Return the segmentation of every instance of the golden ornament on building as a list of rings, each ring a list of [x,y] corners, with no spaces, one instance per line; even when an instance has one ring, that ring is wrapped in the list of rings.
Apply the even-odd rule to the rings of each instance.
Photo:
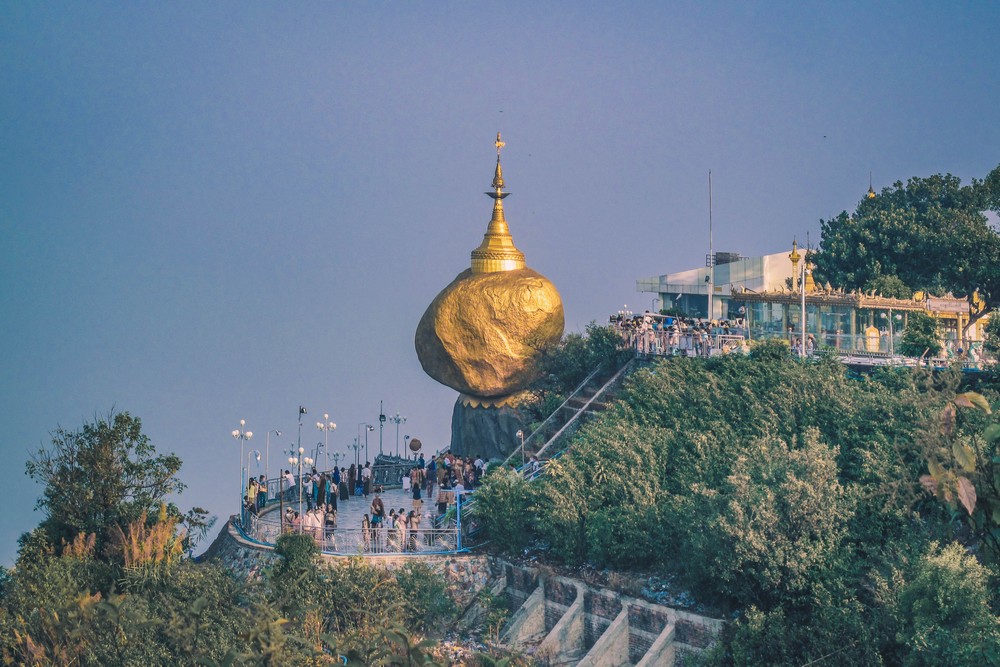
[[[427,374],[439,382],[465,394],[467,401],[476,402],[476,398],[489,398],[488,404],[500,405],[510,396],[523,389],[537,377],[537,359],[543,350],[561,339],[564,327],[564,314],[560,296],[554,285],[542,275],[526,267],[523,253],[515,246],[505,219],[502,201],[509,193],[505,192],[500,161],[500,150],[504,144],[497,133],[497,159],[492,192],[485,193],[494,200],[492,216],[482,242],[471,254],[471,268],[460,273],[432,302],[423,315],[416,330],[415,345],[419,361]]]

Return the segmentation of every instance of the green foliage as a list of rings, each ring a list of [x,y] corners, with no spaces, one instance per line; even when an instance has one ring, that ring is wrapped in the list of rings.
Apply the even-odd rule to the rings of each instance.
[[[53,432],[51,445],[36,452],[26,466],[28,475],[45,486],[37,506],[45,511],[46,517],[42,524],[50,543],[57,546],[64,541],[70,542],[81,534],[97,535],[98,557],[102,555],[115,527],[121,530],[144,515],[153,516],[170,495],[181,492],[185,487],[176,476],[182,461],[175,455],[159,455],[141,428],[141,421],[125,412],[111,414],[86,425],[76,432],[60,428]]]
[[[783,601],[801,598],[841,556],[841,549],[852,507],[837,477],[836,449],[819,442],[818,434],[812,431],[795,449],[780,441],[758,440],[735,459],[731,474],[716,488],[696,484],[691,495],[678,504],[679,514],[675,519],[687,525],[701,524],[696,531],[680,531],[682,551],[701,554],[689,567],[689,579],[701,590],[714,590],[741,608],[754,604],[766,609],[774,608]]]
[[[992,411],[988,399],[977,392],[965,392],[956,395],[928,424],[919,438],[928,472],[920,477],[923,486],[965,521],[967,528],[982,546],[982,557],[988,562],[1000,566],[1000,424],[988,422]]]
[[[985,299],[986,308],[975,314],[973,319],[993,309],[1000,301],[1000,235],[991,228],[983,211],[996,202],[995,169],[985,182],[975,181],[963,187],[959,179],[949,174],[909,179],[906,184],[897,182],[874,199],[862,199],[854,213],[843,212],[835,218],[821,221],[822,233],[821,249],[815,256],[817,274],[834,285],[848,289],[869,289],[873,286],[891,287],[897,284],[934,293],[952,292],[969,297],[976,291]]]
[[[29,466],[29,473],[48,484],[41,504],[49,513],[42,525],[21,537],[17,565],[11,570],[0,568],[0,659],[4,664],[104,666],[133,665],[340,665],[345,656],[351,665],[444,665],[433,658],[435,643],[422,633],[440,631],[454,621],[457,612],[444,578],[424,565],[408,564],[397,571],[367,566],[360,558],[328,565],[319,559],[312,539],[299,535],[282,536],[276,550],[280,558],[261,583],[240,583],[219,566],[184,559],[177,525],[210,526],[203,511],[195,509],[183,518],[177,508],[153,505],[165,493],[183,488],[173,476],[180,464],[176,457],[158,457],[141,431],[139,421],[124,413],[85,427],[79,433],[57,431],[52,448],[39,453]],[[71,508],[73,492],[52,486],[66,470],[76,476],[66,486],[92,484],[97,497],[92,508]]]
[[[577,431],[570,447],[526,493],[507,488],[497,521],[516,521],[549,547],[549,554],[568,563],[589,563],[595,566],[666,570],[703,602],[737,613],[737,621],[721,647],[703,656],[705,664],[796,665],[825,660],[831,664],[878,665],[899,655],[899,619],[876,584],[891,577],[892,568],[916,561],[933,538],[953,539],[953,515],[922,495],[917,479],[926,467],[924,438],[928,415],[939,413],[954,395],[959,374],[889,369],[864,377],[848,376],[841,364],[824,359],[805,363],[789,359],[786,346],[764,343],[747,356],[731,355],[710,360],[671,358],[631,374],[609,409]]]
[[[959,545],[954,543],[943,547],[933,543],[910,571],[896,573],[891,607],[898,621],[898,630],[895,638],[901,647],[902,664],[911,667],[930,667],[992,665],[1000,664],[1000,619],[990,611],[989,572]]]
[[[933,316],[922,312],[913,312],[908,314],[906,327],[903,332],[900,343],[897,347],[898,352],[904,356],[915,357],[922,357],[926,354],[930,357],[934,357],[941,353],[942,347],[939,336],[937,321]]]
[[[913,295],[913,290],[909,287],[898,277],[894,275],[879,275],[867,282],[862,289],[866,292],[873,292],[881,295],[885,297],[901,299],[910,299]]]
[[[275,553],[282,558],[274,573],[278,578],[294,577],[309,569],[313,569],[320,551],[311,536],[301,533],[287,533],[279,537],[275,544]]]
[[[987,350],[994,354],[1000,354],[1000,317],[991,317],[985,328],[985,336],[984,345]]]
[[[866,623],[861,605],[856,600],[836,600],[829,604],[817,605],[811,608],[779,608],[763,611],[752,605],[734,624],[729,637],[704,663],[711,665],[734,665],[742,667],[755,667],[759,665],[797,667],[814,661],[819,665],[882,665],[875,638]]]
[[[790,346],[787,340],[776,338],[753,341],[750,350],[750,358],[759,361],[772,361],[785,360],[789,358],[791,353]]]
[[[532,534],[524,509],[532,504],[532,486],[518,473],[505,466],[495,466],[490,468],[480,487],[476,492],[476,516],[489,538],[499,551],[511,554],[519,553],[527,544]]]
[[[441,632],[445,623],[453,619],[457,611],[456,605],[448,593],[445,580],[424,563],[407,563],[395,575],[402,595],[404,615],[406,627],[425,633],[434,633]]]
[[[590,373],[599,368],[605,371],[619,367],[629,356],[629,352],[621,348],[621,338],[612,327],[599,325],[592,321],[586,328],[585,335],[574,333],[567,334],[560,343],[543,350],[538,362],[538,378],[528,389],[534,399],[522,409],[530,418],[539,421],[548,416]]]
[[[504,597],[495,595],[487,588],[483,588],[478,595],[478,601],[485,612],[485,619],[483,625],[485,626],[489,640],[494,643],[498,643],[500,639],[500,633],[509,618],[510,614]]]

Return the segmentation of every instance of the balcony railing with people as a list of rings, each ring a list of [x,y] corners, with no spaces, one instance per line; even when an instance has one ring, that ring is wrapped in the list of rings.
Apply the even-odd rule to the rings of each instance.
[[[310,527],[298,526],[284,519],[279,511],[271,511],[259,516],[251,515],[248,522],[240,528],[245,537],[264,545],[274,545],[282,534],[300,532],[310,536],[323,553],[335,555],[398,555],[403,554],[424,555],[456,553],[461,550],[458,525],[436,529],[431,525],[414,529],[393,529],[383,526],[344,528]]]
[[[425,518],[424,525],[413,531],[401,528],[391,529],[384,525],[365,527],[357,525],[342,528],[326,524],[326,515],[317,509],[318,516],[312,516],[315,499],[307,485],[307,474],[298,483],[289,487],[284,477],[265,480],[266,496],[260,495],[255,502],[247,500],[233,523],[244,537],[263,545],[273,546],[283,533],[299,532],[311,535],[323,553],[338,555],[431,554],[457,553],[464,550],[461,537],[463,529],[461,503],[453,502],[443,516]],[[380,461],[372,469],[372,488],[375,493],[403,487],[403,479],[413,468],[416,463],[404,459]],[[293,514],[299,515],[302,519],[294,520]]]
[[[735,352],[746,353],[754,340],[778,339],[787,341],[792,354],[799,355],[803,343],[800,329],[793,328],[786,330],[758,327],[746,328],[744,320],[713,321],[691,318],[675,318],[656,315],[624,318],[619,315],[611,317],[611,323],[621,336],[625,347],[645,356],[696,356],[705,357]],[[804,344],[807,357],[826,352],[836,354],[849,364],[876,366],[881,365],[896,365],[946,367],[957,365],[969,370],[978,370],[997,362],[995,356],[985,350],[982,341],[963,341],[952,338],[943,340],[941,352],[933,356],[907,357],[901,354],[902,332],[897,330],[890,339],[888,331],[873,330],[866,333],[848,334],[837,332],[807,333]]]

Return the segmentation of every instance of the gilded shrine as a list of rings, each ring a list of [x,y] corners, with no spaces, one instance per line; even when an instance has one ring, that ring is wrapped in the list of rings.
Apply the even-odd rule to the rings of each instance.
[[[435,380],[460,392],[452,425],[452,449],[457,452],[500,456],[513,446],[514,434],[521,426],[515,411],[519,395],[537,376],[537,359],[544,348],[560,341],[564,327],[564,315],[560,294],[549,280],[526,265],[524,255],[515,245],[504,215],[503,199],[510,194],[505,191],[499,152],[504,145],[498,132],[496,141],[497,159],[491,192],[485,193],[493,199],[492,215],[481,243],[471,253],[471,266],[462,272],[433,299],[418,324],[415,336],[415,346],[418,358],[425,372]]]

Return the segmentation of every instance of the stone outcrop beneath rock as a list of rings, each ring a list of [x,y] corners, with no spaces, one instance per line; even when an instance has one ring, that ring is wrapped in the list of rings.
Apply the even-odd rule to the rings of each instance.
[[[516,432],[524,429],[519,409],[510,406],[492,407],[483,406],[473,407],[460,398],[455,403],[452,420],[451,451],[462,456],[482,456],[484,460],[499,459],[503,460],[521,444]]]

